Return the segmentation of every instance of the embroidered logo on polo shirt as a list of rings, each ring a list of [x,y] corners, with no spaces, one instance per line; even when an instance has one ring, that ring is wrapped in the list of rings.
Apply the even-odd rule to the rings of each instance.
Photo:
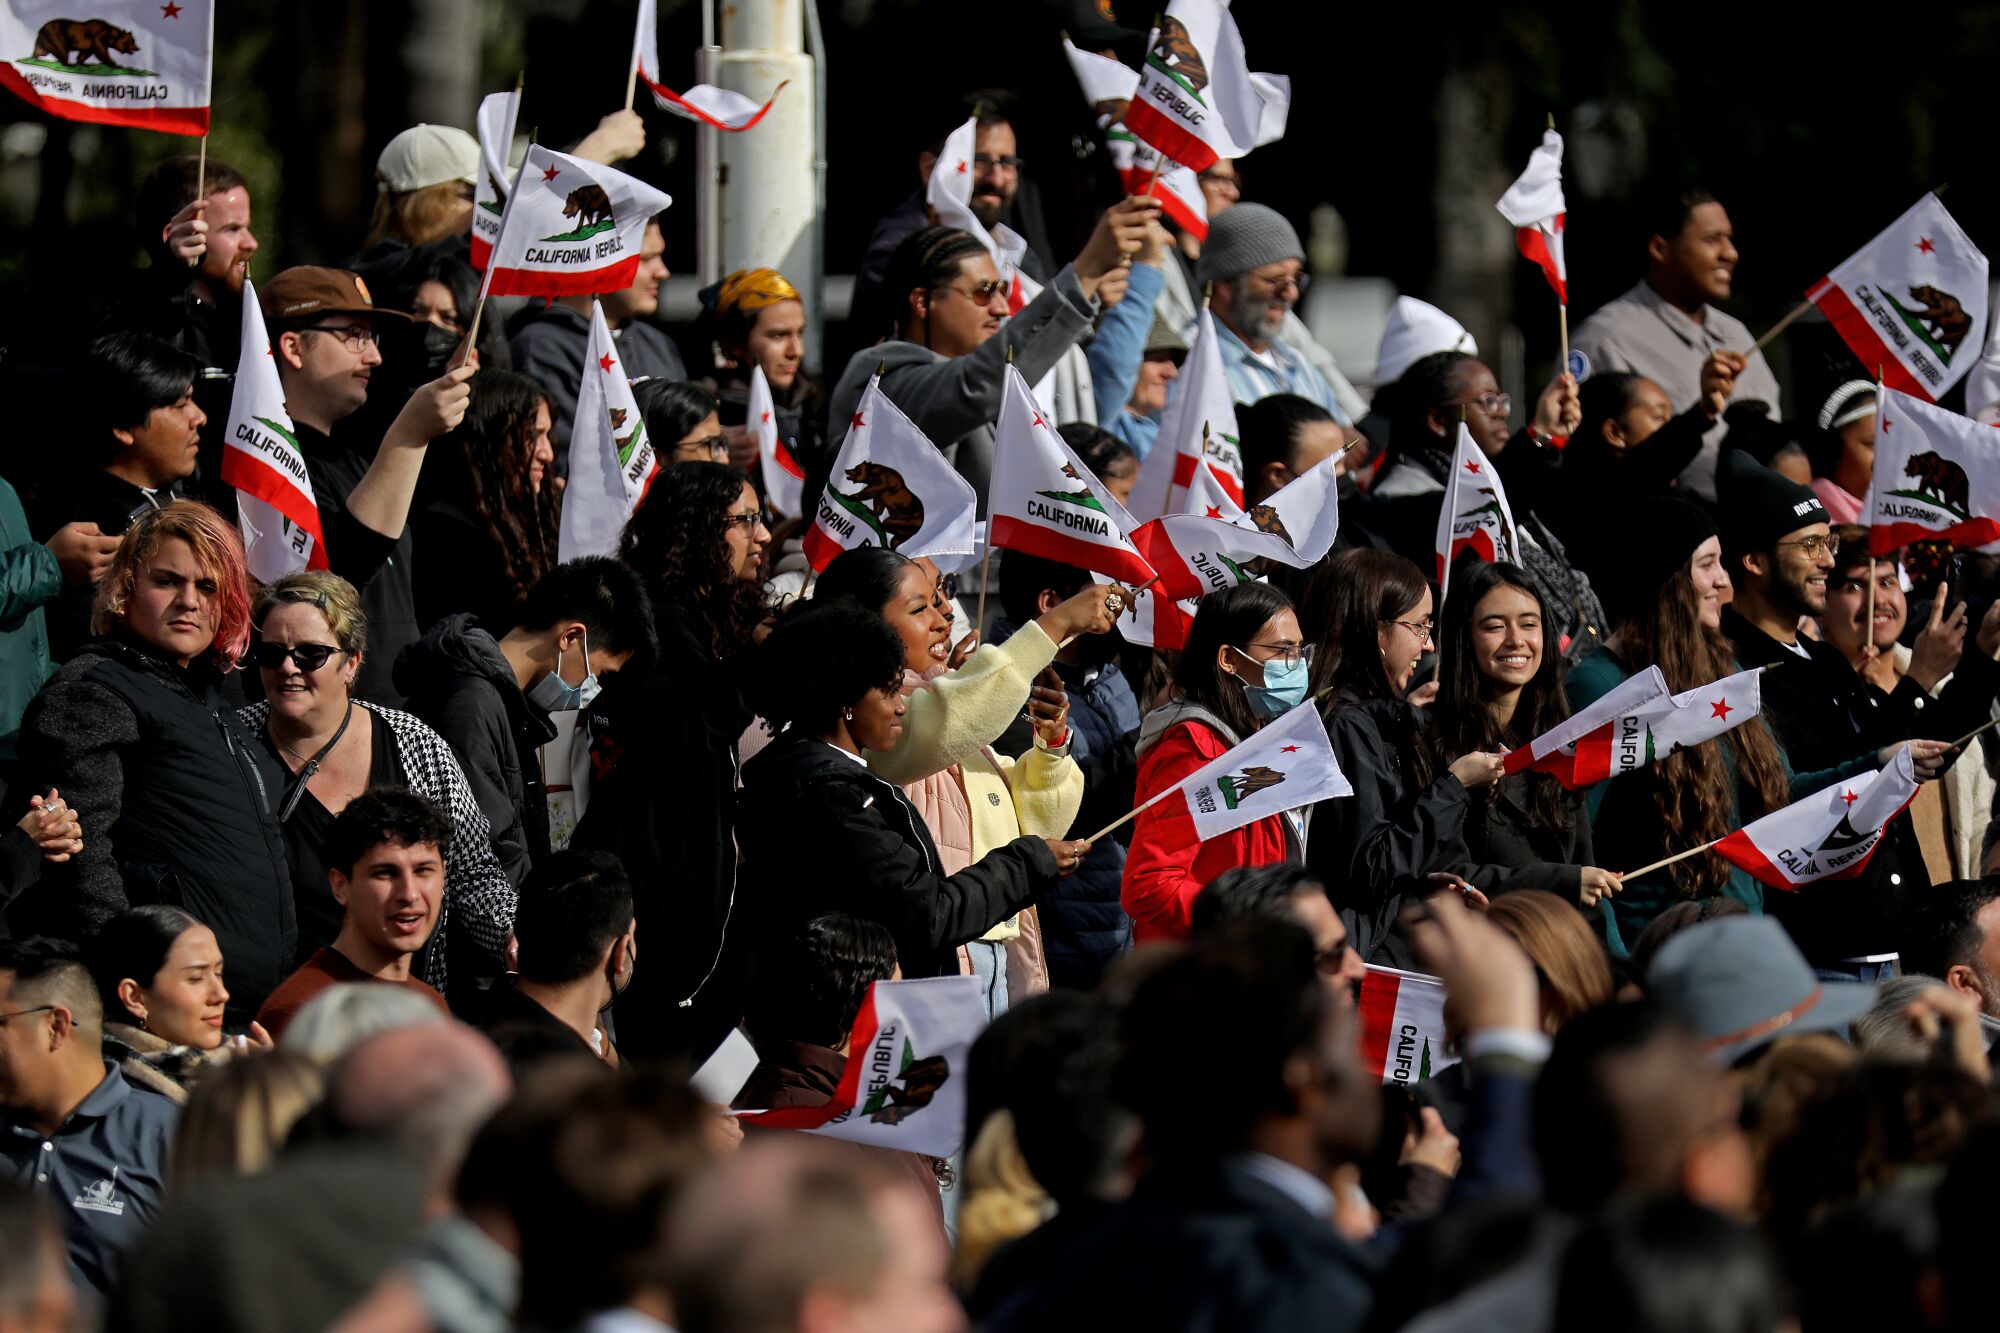
[[[82,1193],[72,1198],[74,1208],[122,1216],[126,1202],[115,1197],[115,1184],[119,1169],[114,1167],[111,1180],[100,1179],[84,1189]]]

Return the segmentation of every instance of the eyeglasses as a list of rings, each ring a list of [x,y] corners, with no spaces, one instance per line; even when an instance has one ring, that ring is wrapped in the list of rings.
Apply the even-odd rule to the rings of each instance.
[[[761,512],[752,512],[745,514],[730,514],[725,516],[723,523],[725,534],[733,526],[741,525],[746,535],[752,533],[757,525],[761,522],[762,516]]]
[[[1310,285],[1311,279],[1309,275],[1302,272],[1298,274],[1274,276],[1252,272],[1251,276],[1256,278],[1274,292],[1282,292],[1288,287],[1301,297]]]
[[[1480,395],[1447,403],[1445,406],[1476,407],[1483,413],[1491,417],[1506,418],[1511,410],[1512,402],[1510,394],[1495,392]]]
[[[937,599],[941,602],[948,602],[956,599],[959,583],[957,573],[942,574],[936,586]]]
[[[1309,667],[1313,659],[1314,646],[1310,644],[1272,644],[1252,641],[1237,650],[1248,657],[1250,648],[1261,648],[1273,654],[1263,662],[1276,662],[1288,668],[1302,662]]]
[[[1340,944],[1329,949],[1315,951],[1313,962],[1317,971],[1326,976],[1337,976],[1343,969],[1350,947],[1349,941],[1343,940]]]
[[[1427,642],[1431,641],[1434,629],[1434,620],[1427,619],[1419,622],[1409,622],[1397,620],[1388,622],[1408,630],[1422,642]]]
[[[367,347],[378,346],[380,341],[378,331],[371,326],[365,325],[350,326],[302,326],[297,332],[317,332],[336,337],[351,351],[358,351]]]
[[[257,666],[267,670],[279,670],[288,656],[295,661],[302,672],[311,673],[326,665],[332,655],[349,651],[333,645],[306,643],[290,646],[272,642],[259,642],[252,647],[251,655]]]
[[[16,1017],[55,1010],[56,1006],[52,1004],[47,1004],[0,1015],[0,1022]]]
[[[1241,196],[1241,176],[1204,172],[1198,176],[1199,183],[1206,187],[1214,187]]]
[[[676,461],[700,461],[704,458],[715,461],[726,461],[728,456],[728,445],[725,437],[719,433],[712,436],[683,441],[675,447]]]
[[[973,160],[975,166],[982,170],[990,170],[997,167],[1019,171],[1025,167],[1024,159],[1014,155],[1002,155],[998,156],[975,153]]]
[[[995,296],[1007,290],[1007,284],[997,279],[977,284],[970,289],[947,286],[938,290],[955,292],[966,297],[978,305],[986,305],[991,303]]]
[[[1778,541],[1775,546],[1798,546],[1808,558],[1816,560],[1822,552],[1830,556],[1838,555],[1841,545],[1840,538],[1834,534],[1814,535],[1803,538]]]

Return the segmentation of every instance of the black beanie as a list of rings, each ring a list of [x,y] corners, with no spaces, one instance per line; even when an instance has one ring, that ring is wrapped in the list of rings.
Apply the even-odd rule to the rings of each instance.
[[[1778,541],[1805,527],[1830,522],[1827,512],[1812,490],[1758,464],[1742,451],[1728,451],[1721,460],[1717,478],[1721,538],[1732,562],[1743,553],[1770,550]]]
[[[1704,507],[1679,497],[1649,497],[1634,504],[1627,515],[1626,530],[1641,536],[1601,576],[1593,574],[1614,624],[1640,616],[1658,597],[1675,571],[1686,567],[1698,547],[1719,532]]]

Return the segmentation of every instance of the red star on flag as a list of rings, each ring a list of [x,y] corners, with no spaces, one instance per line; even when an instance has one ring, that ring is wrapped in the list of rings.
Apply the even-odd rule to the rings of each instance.
[[[1206,506],[1206,517],[1220,519],[1221,515],[1219,507],[1211,506]]]
[[[1726,720],[1730,712],[1735,710],[1727,703],[1726,698],[1712,704],[1712,718]]]
[[[542,179],[546,182],[552,181],[559,173],[559,168],[552,165],[543,173]]]
[[[968,169],[967,161],[961,160],[956,164],[955,171],[956,174],[965,174]]]
[[[162,8],[163,17],[171,19],[177,19],[181,13],[182,7],[170,0]]]
[[[274,355],[274,351],[272,347],[267,344],[266,355],[270,356]]]
[[[606,353],[599,358],[599,363],[601,371],[608,373],[616,363],[610,355]]]
[[[1034,427],[1041,427],[1045,423],[1043,418],[1039,413],[1035,413],[1031,425]]]
[[[851,426],[852,429],[859,429],[865,425],[863,415],[858,409],[852,417]]]
[[[1850,807],[1858,799],[1857,795],[1851,791],[1843,791],[1840,799]]]
[[[1465,465],[1468,472],[1476,474],[1480,473],[1482,469],[1480,464],[1474,461],[1468,460]]]
[[[760,414],[760,424],[769,424],[771,420],[771,412],[765,411]]]
[[[1915,247],[1922,253],[1927,254],[1931,254],[1935,253],[1935,246],[1932,240],[1927,237],[1921,237]]]
[[[1281,753],[1291,753],[1296,752],[1301,748],[1296,745],[1288,745],[1281,748]]]

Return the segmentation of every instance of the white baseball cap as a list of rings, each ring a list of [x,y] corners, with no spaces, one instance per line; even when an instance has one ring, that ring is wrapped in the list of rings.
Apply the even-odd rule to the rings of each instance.
[[[456,127],[420,124],[397,134],[384,148],[378,159],[376,171],[380,188],[397,194],[456,181],[476,185],[480,161],[478,141],[470,134]]]

